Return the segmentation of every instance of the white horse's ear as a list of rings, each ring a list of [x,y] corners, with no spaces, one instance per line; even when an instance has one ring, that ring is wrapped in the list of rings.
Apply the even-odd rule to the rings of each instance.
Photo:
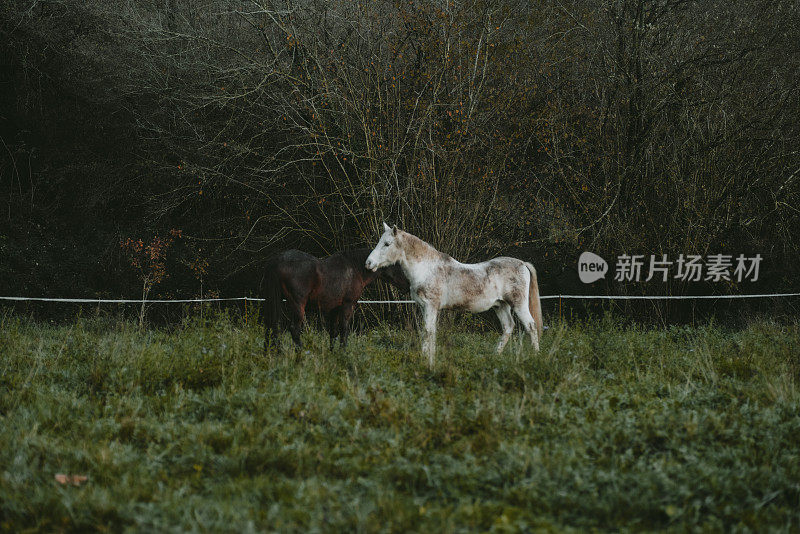
[[[398,232],[398,228],[397,225],[393,225],[392,230],[394,236],[396,236]],[[387,228],[388,230],[388,227]]]
[[[383,223],[384,231],[386,231],[390,230],[390,228],[384,221]]]

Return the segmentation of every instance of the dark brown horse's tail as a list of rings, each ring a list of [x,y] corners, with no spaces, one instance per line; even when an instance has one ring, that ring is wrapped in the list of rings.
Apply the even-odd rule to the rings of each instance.
[[[525,262],[526,267],[528,268],[531,274],[529,293],[529,308],[536,324],[537,331],[540,339],[543,331],[543,319],[536,271],[531,263]]]
[[[280,332],[280,324],[282,305],[282,294],[277,272],[277,262],[272,258],[267,264],[265,269],[260,292],[263,299],[262,306],[262,319],[264,323],[265,331],[265,339],[264,344],[265,350],[276,339]]]

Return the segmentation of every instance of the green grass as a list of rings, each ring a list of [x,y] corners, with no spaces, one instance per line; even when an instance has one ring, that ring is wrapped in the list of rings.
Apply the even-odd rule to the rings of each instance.
[[[717,327],[654,329],[624,327],[609,318],[590,324],[557,325],[546,333],[540,354],[532,354],[515,338],[501,357],[492,353],[497,335],[462,332],[441,333],[436,370],[428,371],[419,353],[416,333],[379,327],[354,337],[347,353],[328,353],[323,334],[306,333],[307,352],[261,355],[261,331],[231,318],[190,321],[175,330],[140,330],[132,323],[82,318],[68,326],[51,326],[7,315],[0,319],[0,530],[107,531],[441,531],[730,530],[798,531],[800,524],[800,327],[761,322],[736,332]],[[87,474],[90,481],[79,487],[62,487],[53,480],[56,473]]]

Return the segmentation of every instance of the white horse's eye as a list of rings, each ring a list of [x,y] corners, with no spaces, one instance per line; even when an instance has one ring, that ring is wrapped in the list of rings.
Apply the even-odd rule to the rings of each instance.
[[[385,242],[384,245],[386,247],[388,247],[390,244],[387,242]]]

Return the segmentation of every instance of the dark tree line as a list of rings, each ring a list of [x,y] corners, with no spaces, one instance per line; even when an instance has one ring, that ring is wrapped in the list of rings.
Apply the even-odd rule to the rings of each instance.
[[[9,0],[0,7],[0,293],[36,295],[120,295],[141,287],[122,241],[181,233],[165,254],[166,278],[152,291],[163,294],[229,293],[253,287],[261,262],[272,250],[297,247],[318,255],[375,241],[381,220],[400,224],[465,262],[507,253],[536,263],[544,293],[581,290],[574,268],[580,252],[588,249],[610,258],[622,253],[662,254],[761,253],[765,258],[760,283],[747,286],[733,282],[701,287],[683,283],[618,285],[608,279],[590,291],[676,293],[798,289],[800,239],[800,25],[797,1],[630,0],[600,1],[429,1],[218,0],[60,1]]]

